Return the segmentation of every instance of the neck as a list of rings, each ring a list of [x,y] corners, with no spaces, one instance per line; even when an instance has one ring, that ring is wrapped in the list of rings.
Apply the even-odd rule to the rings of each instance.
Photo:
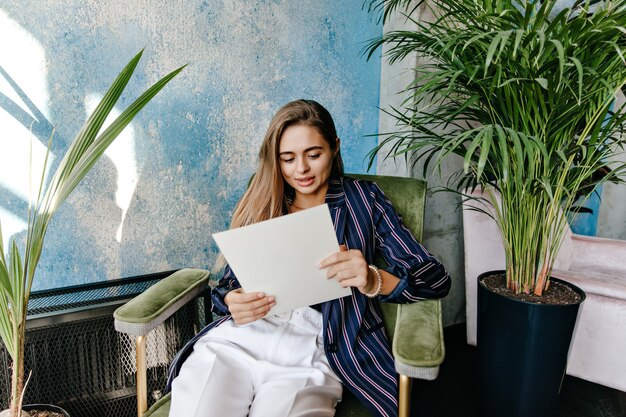
[[[296,196],[291,204],[290,208],[292,212],[303,210],[318,206],[325,202],[325,198],[308,198],[301,196]]]
[[[324,187],[320,188],[315,194],[302,194],[296,191],[291,207],[300,210],[308,209],[325,203],[326,195],[328,188],[327,182]]]

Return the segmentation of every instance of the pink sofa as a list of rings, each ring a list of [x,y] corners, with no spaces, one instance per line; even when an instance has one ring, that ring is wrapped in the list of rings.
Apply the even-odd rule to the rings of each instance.
[[[553,276],[566,280],[578,286],[586,292],[587,297],[580,309],[568,360],[567,374],[626,392],[626,306],[626,241],[577,235],[568,230],[556,261]],[[489,270],[504,269],[505,259],[501,238],[493,220],[484,214],[465,209],[463,214],[464,230],[467,332],[467,343],[476,345],[476,289],[478,274]]]

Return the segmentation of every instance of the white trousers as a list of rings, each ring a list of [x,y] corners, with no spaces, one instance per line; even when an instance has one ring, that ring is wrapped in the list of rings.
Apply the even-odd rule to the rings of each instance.
[[[172,397],[169,417],[332,417],[335,413],[335,405],[341,399],[342,385],[329,365],[323,349],[321,313],[308,306],[285,314],[270,316],[246,325],[238,326],[231,320],[211,330],[194,344],[194,350],[183,365],[179,374],[172,383]]]

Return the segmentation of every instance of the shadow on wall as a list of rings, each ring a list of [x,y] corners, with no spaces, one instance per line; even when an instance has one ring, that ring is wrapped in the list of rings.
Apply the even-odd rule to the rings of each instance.
[[[0,98],[0,147],[12,152],[0,152],[0,214],[7,237],[24,229],[31,186],[26,173],[31,142],[34,162],[42,163],[51,127],[56,127],[51,157],[51,169],[83,123],[92,98],[104,93],[112,79],[136,52],[145,46],[148,58],[138,69],[127,90],[130,96],[165,70],[188,62],[185,73],[143,110],[133,122],[131,139],[120,137],[111,147],[120,146],[118,154],[108,154],[70,197],[51,224],[39,269],[38,289],[70,285],[192,266],[210,269],[217,250],[209,234],[228,227],[232,210],[256,165],[258,147],[273,113],[285,102],[306,96],[324,104],[334,116],[349,172],[365,172],[364,157],[376,139],[366,136],[377,132],[380,76],[380,57],[367,61],[359,54],[366,40],[380,36],[382,28],[362,7],[362,0],[294,2],[283,0],[234,0],[227,5],[199,0],[184,2],[163,2],[156,8],[142,2],[130,8],[121,0],[103,3],[95,0],[42,1],[34,8],[27,2],[0,0],[0,38],[13,40],[0,43]],[[122,96],[119,107],[126,105]]]
[[[3,39],[13,39],[11,45],[4,43],[0,48],[0,122],[2,127],[0,165],[0,212],[5,248],[12,237],[23,248],[29,205],[35,204],[41,178],[48,182],[49,172],[55,168],[66,150],[70,138],[77,133],[87,114],[92,111],[107,86],[100,86],[100,79],[112,78],[120,68],[114,68],[115,64],[108,65],[100,71],[87,71],[81,75],[66,70],[72,65],[79,67],[81,62],[57,64],[54,41],[48,36],[31,32],[30,28],[39,26],[28,25],[29,30],[8,15],[0,5],[0,34]],[[135,257],[148,252],[166,252],[134,232],[131,239],[124,236],[125,220],[129,207],[143,206],[134,202],[138,176],[135,143],[135,129],[131,123],[108,149],[105,155],[62,207],[50,228],[47,240],[53,243],[43,255],[38,269],[46,279],[35,282],[36,289],[64,286],[134,274]],[[150,195],[157,195],[158,178],[154,178]],[[147,137],[159,139],[158,129],[154,128]],[[162,217],[164,212],[150,211],[154,207],[147,206],[145,211]],[[154,269],[169,266],[164,262],[155,262]],[[52,122],[53,118],[62,122],[55,130]],[[157,229],[152,225],[143,228],[143,232]],[[119,51],[112,49],[106,53],[115,55]],[[130,266],[128,272],[121,268],[124,264]],[[113,110],[111,119],[121,112]],[[138,78],[147,83],[145,75]],[[41,171],[47,160],[46,172]],[[124,96],[119,104],[124,107]],[[133,239],[141,241],[139,245]]]
[[[8,241],[13,238],[23,247],[29,204],[35,204],[38,186],[46,156],[46,147],[52,138],[49,160],[59,160],[54,157],[65,151],[56,144],[60,141],[50,122],[24,91],[4,68],[0,67],[0,74],[25,106],[25,109],[15,100],[0,91],[0,106],[7,114],[0,114],[3,129],[10,132],[2,137],[3,158],[8,158],[0,166],[0,207],[2,218],[4,246],[8,247]],[[98,199],[77,199],[58,215],[59,222],[73,226],[65,230],[52,229],[50,240],[66,242],[64,254],[68,264],[83,264],[92,260],[86,267],[99,276],[107,275],[104,266],[108,269],[119,270],[119,259],[101,259],[98,255],[111,254],[110,248],[120,242],[125,209],[120,207],[118,199],[110,186],[100,192],[96,191],[102,184],[118,184],[118,189],[123,186],[117,173],[126,171],[132,163],[121,166],[115,163],[116,158],[109,155],[109,159],[104,158],[94,169],[94,173],[86,178],[83,187],[98,193]],[[98,236],[82,233],[89,225],[82,221],[84,216],[80,213],[89,213],[92,218],[98,219]],[[52,257],[48,270],[55,276],[64,276],[68,271],[56,270],[55,266],[65,264]],[[29,185],[28,178],[31,163],[33,169]],[[133,154],[128,149],[124,154]],[[127,132],[132,136],[132,128]],[[123,196],[132,198],[132,194]],[[33,155],[31,160],[31,146]]]
[[[0,213],[2,220],[4,246],[13,237],[23,249],[29,205],[36,204],[40,178],[46,179],[51,168],[58,164],[68,142],[69,133],[55,131],[49,119],[50,109],[46,108],[49,101],[46,56],[43,48],[35,38],[0,11],[2,37],[15,40],[14,47],[3,51],[2,56],[13,69],[8,71],[6,65],[0,66],[0,122],[3,134],[0,139],[3,151],[0,157]],[[121,276],[122,272],[119,253],[126,253],[121,244],[125,215],[132,201],[137,179],[134,143],[134,129],[129,125],[109,150],[80,187],[81,192],[71,196],[53,223],[47,239],[57,243],[49,256],[43,256],[40,268],[47,272],[46,288],[71,284],[65,278],[82,270],[90,271],[91,276],[83,277],[85,281],[92,281],[98,277]],[[101,97],[94,94],[86,94],[83,102],[85,114],[80,122],[92,111]],[[112,119],[121,112],[113,110]],[[69,107],[81,107],[70,101]],[[47,158],[48,169],[42,173]],[[50,144],[50,154],[45,150]]]

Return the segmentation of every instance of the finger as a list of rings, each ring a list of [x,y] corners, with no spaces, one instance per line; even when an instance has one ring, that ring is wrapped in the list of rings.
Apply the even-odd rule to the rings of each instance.
[[[338,284],[343,288],[354,287],[359,287],[358,282],[359,281],[355,278],[349,278],[339,281],[338,280]]]
[[[231,305],[230,309],[231,313],[235,312],[252,311],[265,306],[271,303],[275,300],[273,296],[269,296],[258,300],[252,301],[236,302],[239,300],[231,300]]]
[[[248,293],[242,292],[237,292],[233,291],[229,297],[229,301],[234,303],[241,304],[250,302],[261,299],[265,297],[265,293],[261,292],[252,292]]]
[[[266,294],[262,292],[255,292],[245,293],[245,292],[240,294],[239,302],[250,302],[264,298]]]
[[[331,278],[343,271],[351,271],[352,276],[356,276],[360,272],[362,273],[367,266],[367,264],[363,262],[363,260],[357,257],[355,258],[351,257],[344,260],[333,264],[329,266],[326,274],[327,278]]]
[[[322,260],[319,265],[319,268],[322,269],[336,263],[344,261],[350,258],[350,254],[349,250],[344,252],[337,252]]]
[[[355,272],[351,270],[347,270],[345,271],[341,271],[337,273],[334,277],[334,279],[341,282],[342,281],[350,280],[359,278],[357,274],[353,273]]]
[[[245,312],[237,314],[237,316],[232,316],[236,324],[246,324],[260,319],[267,315],[270,310],[275,304],[275,301],[268,306],[260,308],[253,312]]]
[[[265,303],[261,305],[251,308],[249,304],[244,305],[246,308],[242,310],[237,312],[239,317],[244,317],[244,318],[257,316],[258,315],[267,313],[275,304],[275,302],[271,302],[269,303]]]
[[[367,278],[348,272],[337,274],[339,275],[333,278],[343,287],[355,287],[360,289],[365,287],[369,284]]]
[[[345,271],[349,269],[349,266],[344,262],[339,262],[341,263],[336,263],[332,265],[328,268],[326,276],[329,279],[335,278],[340,272]]]

